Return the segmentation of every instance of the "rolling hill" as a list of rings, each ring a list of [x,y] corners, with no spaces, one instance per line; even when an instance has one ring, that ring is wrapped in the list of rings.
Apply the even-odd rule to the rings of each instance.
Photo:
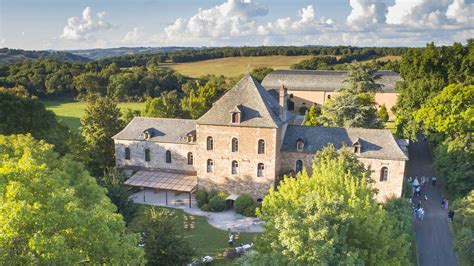
[[[16,49],[0,48],[0,64],[4,64],[17,63],[27,60],[34,60],[38,59],[51,58],[56,59],[61,61],[76,62],[85,62],[90,61],[89,59],[75,54],[63,51],[48,51],[44,50],[40,51],[35,51]]]

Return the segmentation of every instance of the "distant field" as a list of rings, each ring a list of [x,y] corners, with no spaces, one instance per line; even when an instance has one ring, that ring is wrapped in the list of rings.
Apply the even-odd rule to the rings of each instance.
[[[73,130],[78,132],[80,125],[80,118],[84,113],[87,103],[83,102],[71,102],[49,101],[43,101],[43,102],[48,110],[51,110]],[[119,103],[119,107],[123,110],[127,108],[134,110],[141,110],[144,104],[145,103]]]
[[[184,75],[192,77],[197,77],[208,74],[221,75],[233,77],[249,72],[258,67],[270,67],[274,69],[289,69],[291,65],[310,58],[313,56],[307,55],[305,56],[269,56],[247,57],[232,57],[208,60],[195,62],[185,63],[169,64],[168,66]]]

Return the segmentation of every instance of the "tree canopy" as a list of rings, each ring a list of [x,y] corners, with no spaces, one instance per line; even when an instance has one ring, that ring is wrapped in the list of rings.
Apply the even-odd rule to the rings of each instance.
[[[304,171],[300,172],[295,178],[287,177],[280,183],[278,190],[272,191],[265,197],[261,208],[258,212],[258,216],[266,223],[262,239],[259,243],[259,252],[263,254],[262,259],[269,260],[280,257],[278,263],[296,265],[312,265],[363,264],[371,265],[390,264],[396,264],[405,265],[409,264],[409,255],[410,245],[409,236],[397,227],[397,220],[379,205],[374,199],[375,190],[371,186],[368,170],[357,160],[353,154],[345,151],[339,154],[333,146],[329,146],[316,154],[311,176]]]
[[[123,127],[120,109],[115,101],[108,97],[90,97],[88,100],[88,104],[85,110],[85,114],[81,118],[81,133],[86,144],[85,148],[90,158],[88,164],[91,171],[95,176],[102,175],[105,168],[115,165],[115,151],[114,144],[112,137],[120,131]]]
[[[71,265],[84,263],[97,264],[135,264],[140,262],[144,252],[138,248],[139,235],[127,233],[122,216],[116,213],[116,208],[106,196],[105,192],[87,172],[82,164],[73,161],[70,156],[59,157],[51,145],[35,140],[29,135],[14,135],[8,136],[0,135],[0,171],[2,175],[0,183],[0,264],[8,265],[12,263],[26,265]]]

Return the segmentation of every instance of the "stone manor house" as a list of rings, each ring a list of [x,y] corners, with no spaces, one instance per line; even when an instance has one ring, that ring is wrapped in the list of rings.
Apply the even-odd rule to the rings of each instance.
[[[365,165],[370,166],[375,187],[379,190],[377,199],[382,201],[389,196],[401,196],[404,178],[405,164],[408,159],[404,147],[400,147],[389,130],[380,129],[312,127],[301,126],[293,123],[295,115],[288,110],[289,95],[286,87],[292,85],[282,83],[276,94],[271,92],[274,88],[267,90],[252,77],[247,74],[231,89],[215,102],[210,110],[197,120],[135,117],[123,130],[113,137],[115,142],[116,162],[117,167],[133,170],[133,175],[127,180],[126,184],[158,190],[191,193],[197,189],[216,190],[235,195],[248,193],[260,201],[284,174],[295,174],[305,168],[311,173],[314,153],[331,143],[338,149],[350,149]]]

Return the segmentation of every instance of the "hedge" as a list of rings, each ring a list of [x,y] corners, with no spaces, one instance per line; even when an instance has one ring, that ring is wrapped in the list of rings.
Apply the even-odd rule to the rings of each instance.
[[[252,197],[248,194],[242,194],[235,200],[234,204],[234,208],[237,213],[244,215],[245,210],[249,207],[255,204],[255,203]]]

